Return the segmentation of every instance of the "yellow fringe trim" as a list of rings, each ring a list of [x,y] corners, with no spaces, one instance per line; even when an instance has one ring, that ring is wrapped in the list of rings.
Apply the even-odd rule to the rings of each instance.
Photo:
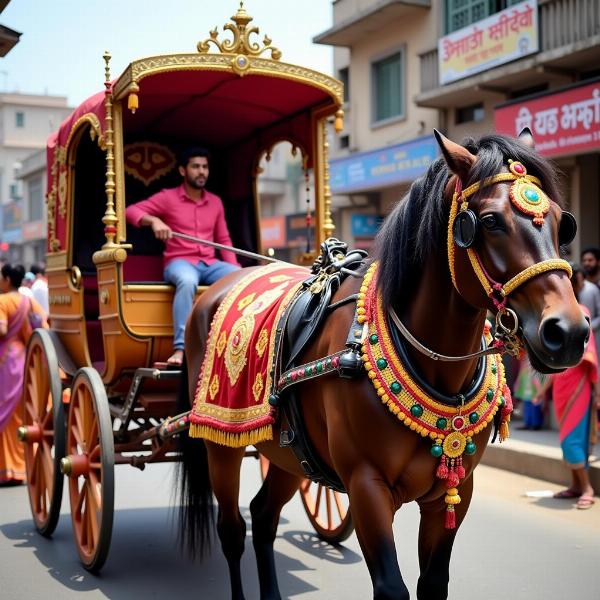
[[[237,433],[225,432],[206,425],[190,424],[189,436],[193,438],[201,438],[227,447],[237,448],[255,444],[273,439],[273,434],[272,425],[268,425],[249,431]]]

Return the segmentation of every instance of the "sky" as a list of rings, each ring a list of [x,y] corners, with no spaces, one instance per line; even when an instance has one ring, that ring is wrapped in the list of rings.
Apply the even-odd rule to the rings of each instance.
[[[238,0],[90,0],[12,0],[0,16],[0,24],[22,33],[20,41],[0,63],[0,92],[15,92],[67,96],[70,106],[75,106],[104,87],[104,69],[103,53],[106,49],[112,54],[111,75],[115,79],[132,60],[158,54],[195,53],[197,42],[208,37],[208,31],[218,26],[221,39],[231,39],[230,32],[222,33],[222,28],[239,7]],[[332,74],[332,48],[313,44],[312,38],[330,27],[332,22],[331,0],[245,0],[244,7],[254,19],[250,24],[259,27],[260,33],[250,39],[261,42],[265,34],[270,36],[274,45],[282,51],[282,60]]]

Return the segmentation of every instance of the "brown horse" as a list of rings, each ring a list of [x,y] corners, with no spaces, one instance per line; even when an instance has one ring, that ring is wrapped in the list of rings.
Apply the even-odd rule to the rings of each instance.
[[[579,362],[590,330],[573,294],[566,262],[557,260],[560,244],[570,242],[575,232],[573,218],[561,209],[553,167],[535,152],[530,134],[516,140],[494,135],[459,145],[436,133],[442,153],[388,217],[377,239],[378,283],[384,314],[393,309],[419,343],[445,355],[465,355],[479,351],[487,310],[506,312],[506,301],[518,319],[518,335],[537,371],[553,374]],[[392,529],[394,514],[404,504],[416,500],[421,512],[418,548],[420,571],[416,595],[423,600],[447,598],[450,556],[456,532],[468,510],[473,488],[473,470],[479,462],[490,435],[491,423],[473,436],[471,450],[464,455],[464,477],[459,487],[462,500],[455,508],[456,529],[444,527],[449,492],[446,483],[435,476],[439,461],[426,438],[411,431],[384,405],[365,371],[360,377],[350,380],[329,375],[301,383],[298,390],[306,432],[322,461],[338,475],[349,495],[352,518],[377,599],[409,598],[398,564]],[[189,439],[183,452],[182,512],[180,523],[191,547],[202,548],[211,535],[212,492],[218,501],[217,532],[229,566],[232,598],[244,598],[239,568],[247,529],[238,509],[239,473],[245,449],[226,447],[207,441]],[[292,452],[275,441],[258,444],[258,449],[272,462],[267,477],[251,504],[252,530],[262,598],[280,598],[274,562],[273,546],[281,509],[296,492],[304,474]],[[455,398],[469,388],[483,359],[477,356],[456,362],[441,362],[407,345],[405,352],[415,375],[426,389],[434,389],[438,399]],[[244,270],[218,282],[207,291],[195,307],[186,330],[189,394],[195,391],[212,317],[232,285],[246,274]],[[333,310],[302,358],[304,363],[342,350],[356,310],[351,303]],[[521,169],[532,175],[550,200],[541,214],[535,212],[537,197],[520,204],[508,195]],[[335,295],[333,302],[359,292],[361,279],[348,277]],[[449,219],[458,220],[451,210],[453,201],[471,215],[461,215],[447,247]],[[470,260],[467,246],[473,249],[478,262]],[[279,440],[279,427],[274,425],[274,440]]]

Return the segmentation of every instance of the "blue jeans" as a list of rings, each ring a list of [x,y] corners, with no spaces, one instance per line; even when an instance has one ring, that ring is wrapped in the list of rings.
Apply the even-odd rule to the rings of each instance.
[[[176,286],[173,307],[174,340],[173,345],[176,350],[184,348],[184,335],[186,321],[191,312],[197,285],[209,285],[228,274],[240,268],[236,265],[221,261],[208,265],[201,261],[194,265],[183,259],[175,259],[168,264],[164,271],[164,277],[166,281]]]

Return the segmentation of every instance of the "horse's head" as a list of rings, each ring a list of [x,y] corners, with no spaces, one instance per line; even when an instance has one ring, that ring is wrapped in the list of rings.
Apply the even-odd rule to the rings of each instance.
[[[517,335],[523,340],[534,368],[544,373],[561,371],[580,362],[589,334],[589,320],[583,314],[577,302],[570,281],[570,267],[559,255],[559,247],[572,241],[576,231],[574,217],[561,209],[554,173],[549,163],[534,151],[532,134],[527,130],[518,141],[496,135],[484,137],[478,142],[464,147],[449,140],[436,131],[436,136],[446,162],[452,174],[444,194],[451,205],[448,235],[448,258],[454,284],[459,294],[472,306],[503,314],[502,323],[510,329],[515,325],[511,310],[518,319]]]

